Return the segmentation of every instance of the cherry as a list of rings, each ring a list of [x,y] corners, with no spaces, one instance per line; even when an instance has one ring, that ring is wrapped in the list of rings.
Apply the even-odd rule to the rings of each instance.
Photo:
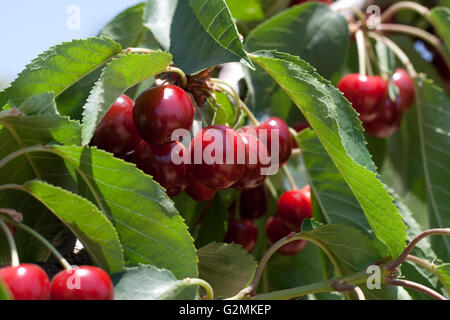
[[[210,200],[214,198],[217,191],[206,186],[199,182],[196,178],[192,177],[190,182],[188,186],[185,191],[192,198],[198,202],[200,202]]]
[[[267,220],[266,225],[266,234],[271,244],[272,244],[285,237],[291,233],[299,231],[300,230],[292,230],[289,225],[288,225],[277,215],[272,217]],[[293,241],[279,248],[277,252],[278,252],[284,255],[293,255],[301,251],[305,246],[307,242],[304,240],[296,240],[298,241]]]
[[[258,230],[256,225],[250,220],[244,219],[240,220],[232,219],[228,219],[228,229],[223,242],[230,243],[235,243],[241,245],[246,251],[251,252],[254,248],[257,240],[258,234]]]
[[[361,121],[370,121],[374,119],[382,108],[385,99],[387,95],[387,82],[378,76],[365,76],[358,74],[348,74],[341,79],[338,85],[339,90],[343,92],[344,96],[351,102],[356,111],[360,114],[359,117]]]
[[[113,300],[113,284],[107,273],[101,269],[93,266],[81,266],[70,270],[64,270],[55,275],[51,282],[51,300]]]
[[[299,122],[294,125],[293,128],[296,132],[300,132],[305,129],[310,127],[310,126],[307,120],[303,120]]]
[[[237,132],[227,126],[219,125],[213,125],[205,128],[198,132],[191,142],[190,147],[191,161],[194,175],[201,183],[210,188],[216,190],[225,189],[233,185],[241,178],[245,168],[245,146],[243,141]]]
[[[243,173],[241,178],[233,186],[233,187],[240,190],[252,189],[262,184],[267,177],[266,173],[261,171],[270,166],[270,162],[265,160],[266,157],[268,161],[268,154],[266,146],[256,137],[243,131],[238,132],[242,139],[245,145],[245,169]]]
[[[246,190],[241,192],[240,199],[240,217],[247,219],[256,219],[262,216],[267,210],[267,206],[265,193],[264,186],[262,185],[252,189]]]
[[[94,134],[91,144],[106,151],[113,153],[117,156],[123,156],[134,149],[141,139],[138,134],[134,124],[132,115],[133,109],[133,101],[128,96],[123,94],[116,101],[102,119],[98,125]]]
[[[137,166],[147,174],[153,176],[154,180],[166,189],[167,195],[171,197],[177,195],[185,189],[189,183],[190,179],[190,166],[186,160],[188,153],[185,147],[180,142],[175,142],[168,144],[150,144],[144,141],[142,141],[135,149],[132,160]]]
[[[0,269],[0,277],[9,288],[15,300],[48,300],[50,297],[50,282],[48,276],[42,268],[33,264],[20,264],[19,266],[13,267],[13,266]]]
[[[289,224],[294,231],[300,231],[301,224],[305,218],[312,218],[312,214],[311,199],[310,192],[306,189],[299,190],[291,190],[286,192],[282,194],[277,203],[277,213],[280,218],[284,221]]]
[[[279,164],[284,165],[288,160],[291,154],[293,145],[293,140],[290,133],[288,125],[281,119],[277,117],[272,117],[267,120],[259,125],[256,129],[257,137],[266,145],[268,153],[271,157],[272,149],[272,136],[271,132],[274,130],[278,130],[279,139],[275,142],[275,147],[278,148],[279,156]]]
[[[379,138],[386,138],[390,136],[395,133],[400,126],[402,117],[402,106],[401,99],[397,99],[394,103],[391,99],[387,98],[384,106],[382,110],[378,116],[373,120],[369,122],[364,122],[363,125],[366,131],[372,135]]]
[[[135,102],[135,106],[133,110],[133,117],[136,128],[142,138],[149,143],[156,144],[165,144],[174,141],[171,136],[176,129],[184,129],[189,130],[192,125],[194,117],[194,109],[193,104],[188,94],[182,88],[172,85],[155,87],[141,93]]]
[[[399,91],[399,95],[398,95],[397,99],[400,99],[402,111],[403,110],[405,111],[410,109],[414,103],[415,95],[414,82],[407,71],[399,68],[395,72],[392,77],[394,84],[398,87]]]

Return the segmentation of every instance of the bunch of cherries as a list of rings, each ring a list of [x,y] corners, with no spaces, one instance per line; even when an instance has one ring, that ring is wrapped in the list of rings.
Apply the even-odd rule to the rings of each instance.
[[[113,153],[119,157],[130,160],[164,187],[168,196],[174,196],[185,190],[190,197],[199,202],[213,199],[217,190],[223,190],[232,187],[241,191],[240,216],[229,218],[228,231],[223,241],[238,243],[249,251],[253,250],[258,233],[257,228],[252,220],[261,216],[265,211],[265,201],[263,184],[267,176],[262,173],[262,169],[270,167],[275,155],[272,155],[272,144],[277,144],[279,166],[285,165],[291,154],[294,143],[287,124],[281,118],[273,117],[256,126],[247,126],[236,131],[225,125],[211,125],[200,130],[191,141],[187,149],[173,133],[178,129],[190,130],[194,120],[195,109],[189,94],[176,85],[163,85],[148,89],[139,95],[134,104],[128,96],[122,95],[109,110],[99,124],[93,137],[92,144],[100,148]],[[264,209],[251,209],[255,200],[264,203]],[[286,226],[282,224],[285,229],[290,231],[299,229],[298,224]],[[175,153],[182,161],[175,163],[173,159]],[[205,159],[204,155],[209,152],[214,159]],[[269,156],[269,161],[262,160],[264,155]],[[278,141],[271,141],[273,136],[278,137]],[[277,134],[272,136],[272,130],[276,130]],[[284,229],[276,233],[285,234]],[[278,240],[271,236],[272,241]]]
[[[388,91],[389,81],[385,80],[379,76],[366,76],[358,74],[348,74],[341,79],[338,85],[339,90],[343,92],[344,96],[351,102],[356,111],[357,111],[365,129],[370,134],[379,138],[386,138],[395,133],[400,126],[403,114],[412,107],[415,98],[414,87],[414,82],[406,70],[398,68],[392,76],[392,83],[398,88],[398,93],[394,102],[389,96]]]
[[[43,269],[35,264],[24,263],[17,266],[11,266],[0,269],[0,279],[8,288],[14,300],[113,300],[113,285],[107,273],[101,269],[93,266],[81,266],[68,270],[64,270],[55,275],[51,282]]]

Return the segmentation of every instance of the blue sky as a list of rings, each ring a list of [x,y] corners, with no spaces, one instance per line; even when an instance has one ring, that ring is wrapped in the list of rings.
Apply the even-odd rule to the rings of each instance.
[[[132,5],[143,2],[143,0],[45,0],[34,1],[30,0],[0,0],[0,7],[1,16],[0,21],[0,38],[2,42],[0,57],[0,81],[13,81],[16,76],[31,60],[51,46],[64,41],[95,36],[103,26],[122,10]],[[71,29],[67,26],[71,16],[67,11],[70,6],[77,6],[80,10],[80,29]]]

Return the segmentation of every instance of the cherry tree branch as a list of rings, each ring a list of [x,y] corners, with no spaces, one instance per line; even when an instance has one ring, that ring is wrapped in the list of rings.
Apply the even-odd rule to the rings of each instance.
[[[391,285],[404,287],[412,289],[423,293],[429,296],[434,299],[439,300],[447,300],[445,297],[433,290],[421,284],[412,281],[395,279],[396,280],[387,280],[386,284]]]

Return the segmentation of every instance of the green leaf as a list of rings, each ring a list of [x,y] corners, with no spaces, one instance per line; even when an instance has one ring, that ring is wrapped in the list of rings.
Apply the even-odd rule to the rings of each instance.
[[[101,37],[97,37],[84,40],[75,40],[63,43],[50,48],[32,61],[11,85],[11,86],[0,93],[0,105],[3,105],[10,101],[16,106],[20,106],[26,99],[35,94],[47,92],[53,92],[57,97],[75,83],[99,67],[121,51],[121,46],[117,43],[109,39]]]
[[[219,242],[223,241],[225,235],[227,230],[227,211],[221,199],[219,194],[216,195],[212,204],[206,212],[196,239],[195,243],[198,248],[206,245],[214,241]]]
[[[137,47],[141,41],[146,31],[143,25],[143,16],[145,7],[145,3],[143,2],[126,9],[115,17],[100,31],[99,36],[107,37],[121,44],[122,48]]]
[[[429,18],[434,26],[435,30],[443,41],[445,45],[446,49],[447,61],[450,60],[450,29],[449,25],[450,17],[450,9],[445,7],[434,7],[429,14]]]
[[[90,141],[97,125],[113,104],[117,98],[129,88],[151,77],[164,71],[168,67],[171,62],[171,55],[160,51],[147,54],[122,54],[113,59],[104,69],[100,78],[92,90],[86,104],[84,105],[82,135],[82,141],[83,145],[87,145]]]
[[[169,0],[164,1],[148,0],[144,16],[144,25],[150,29],[161,47],[172,54],[175,64],[189,74],[194,73],[206,68],[227,62],[242,62],[251,67],[253,66],[244,50],[235,25],[224,0],[209,0],[207,5],[205,0],[191,0],[187,1]]]
[[[93,202],[104,213],[110,218],[118,233],[123,248],[126,265],[136,265],[140,263],[151,264],[157,267],[170,269],[178,278],[191,277],[197,277],[197,259],[192,239],[183,220],[161,186],[133,165],[115,157],[106,152],[92,148],[54,146],[50,149],[64,159],[72,177],[78,184],[80,194]]]
[[[397,256],[404,250],[406,237],[405,227],[390,196],[382,183],[378,180],[375,166],[367,150],[360,121],[357,118],[356,113],[340,92],[321,77],[305,62],[296,57],[287,54],[270,51],[261,51],[251,55],[252,59],[269,73],[290,97],[303,113],[319,139],[360,204],[372,229],[379,240],[384,243],[393,257]]]
[[[233,296],[245,287],[250,282],[255,271],[257,264],[253,257],[240,246],[233,244],[215,243],[211,243],[199,249],[197,253],[199,260],[199,277],[209,283],[213,288],[215,297],[220,298],[225,298]]]
[[[447,108],[450,104],[450,98],[439,88],[433,85],[431,81],[419,79],[416,83],[417,96],[415,109],[417,113],[419,136],[418,147],[420,149],[427,194],[427,200],[429,204],[429,211],[430,227],[443,228],[450,226],[450,208],[449,204],[450,176],[450,170],[447,164],[450,163],[450,113]],[[450,237],[436,236],[431,239],[434,250],[440,258],[446,261],[450,261]]]
[[[214,93],[216,97],[217,110],[217,114],[215,120],[215,124],[219,124],[226,125],[232,127],[235,117],[235,112],[233,104],[230,101],[228,97],[225,93],[215,91]]]
[[[109,272],[118,272],[122,271],[124,267],[122,250],[117,233],[110,221],[99,211],[97,207],[87,200],[77,195],[60,188],[51,185],[41,181],[35,180],[26,183],[22,186],[16,185],[11,188],[25,192],[34,197],[43,204],[65,224],[78,239],[82,242],[94,264]]]
[[[450,263],[446,263],[437,266],[436,269],[438,271],[442,278],[445,282],[448,290],[449,287],[450,289]]]
[[[34,95],[30,97],[20,106],[18,110],[23,113],[27,115],[57,115],[58,113],[56,105],[54,94],[46,92],[48,93],[45,93]]]
[[[327,78],[331,78],[333,74],[340,70],[344,62],[348,44],[349,34],[347,22],[343,16],[332,10],[328,6],[318,3],[309,3],[299,6],[295,6],[288,10],[284,11],[261,24],[252,31],[247,38],[245,44],[245,48],[250,52],[261,50],[271,49],[292,54],[300,57],[308,62],[317,69],[318,73]]]
[[[321,222],[347,225],[358,229],[369,236],[372,232],[362,209],[355,197],[317,137],[312,130],[302,130],[298,137],[299,144],[302,154],[310,179],[310,184],[317,201],[320,207],[323,218]]]
[[[195,290],[185,290],[189,287],[187,283],[176,279],[172,272],[168,270],[155,268],[154,266],[142,264],[136,267],[128,268],[123,272],[114,274],[111,277],[114,284],[114,300],[191,300],[195,298]]]
[[[244,1],[238,0],[225,0],[233,17],[238,20],[247,22],[254,21],[262,20],[264,17],[264,12],[262,8],[262,0],[248,0]]]
[[[0,278],[0,301],[3,300],[12,300],[12,294],[6,284]]]
[[[391,75],[395,72],[396,64],[396,59],[395,55],[389,47],[382,42],[378,41],[377,41],[375,45],[375,51],[377,55],[378,62],[378,66],[380,70],[381,73],[385,73],[386,74]]]

